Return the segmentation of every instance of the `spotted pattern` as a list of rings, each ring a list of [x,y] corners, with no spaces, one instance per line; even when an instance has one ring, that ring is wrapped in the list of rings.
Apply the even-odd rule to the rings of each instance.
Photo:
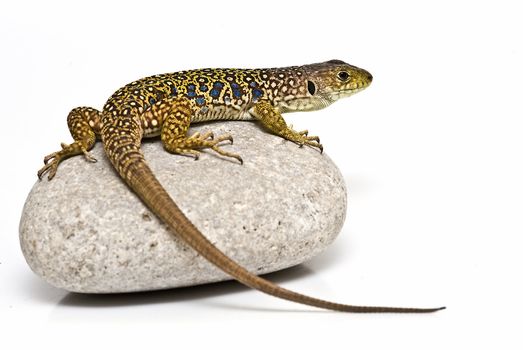
[[[156,119],[150,119],[151,115],[145,113],[155,106],[158,102],[182,98],[188,100],[191,110],[191,122],[197,122],[211,120],[230,120],[253,119],[248,112],[258,101],[265,99],[271,100],[276,104],[289,100],[289,96],[298,97],[303,97],[307,95],[304,73],[301,67],[290,67],[281,69],[205,69],[186,71],[149,77],[133,82],[116,91],[104,106],[104,112],[111,119],[116,118],[122,115],[131,114],[135,116],[143,131],[143,137],[150,137],[159,135],[162,125],[162,120]]]

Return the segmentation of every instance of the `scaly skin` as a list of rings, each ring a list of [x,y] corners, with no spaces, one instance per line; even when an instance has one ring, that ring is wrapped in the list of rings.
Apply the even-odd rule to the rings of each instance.
[[[138,80],[123,87],[114,93],[105,105],[102,112],[87,107],[73,108],[68,117],[68,126],[75,141],[71,145],[62,144],[62,150],[48,155],[44,160],[45,166],[37,173],[40,178],[47,172],[49,180],[53,178],[61,160],[82,153],[90,161],[95,161],[88,151],[92,148],[97,138],[101,138],[108,157],[122,178],[152,211],[189,245],[205,258],[243,284],[271,295],[296,302],[330,310],[353,312],[380,312],[419,313],[434,312],[443,308],[407,308],[356,306],[334,303],[306,296],[280,287],[249,272],[221,252],[188,220],[155,177],[146,163],[140,150],[141,138],[160,135],[165,148],[168,152],[198,157],[200,149],[209,148],[226,157],[231,157],[243,162],[239,155],[222,150],[218,145],[224,141],[232,141],[230,134],[214,138],[213,133],[186,135],[191,122],[218,120],[257,120],[271,132],[300,145],[307,145],[324,151],[317,136],[309,136],[307,131],[296,131],[287,125],[281,114],[285,112],[317,110],[326,107],[340,98],[349,96],[367,87],[372,82],[372,76],[366,71],[338,60],[332,60],[327,62],[296,67],[265,69],[203,69],[158,75]]]

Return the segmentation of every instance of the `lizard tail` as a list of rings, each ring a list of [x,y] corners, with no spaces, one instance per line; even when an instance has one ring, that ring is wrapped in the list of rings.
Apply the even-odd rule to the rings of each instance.
[[[120,154],[117,158],[116,153],[108,152],[109,157],[122,177],[147,206],[183,240],[203,257],[244,285],[253,288],[270,295],[291,301],[320,308],[338,311],[361,313],[428,313],[444,309],[444,307],[438,308],[412,308],[346,305],[327,301],[300,294],[283,288],[250,272],[224,254],[207,239],[192,223],[179,208],[156,178],[146,163],[138,145],[134,144],[128,147],[124,155]]]

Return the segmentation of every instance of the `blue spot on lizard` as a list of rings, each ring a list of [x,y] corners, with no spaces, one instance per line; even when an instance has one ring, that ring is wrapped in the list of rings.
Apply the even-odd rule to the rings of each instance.
[[[197,105],[201,106],[205,104],[205,98],[202,96],[200,96],[196,98],[196,101]]]

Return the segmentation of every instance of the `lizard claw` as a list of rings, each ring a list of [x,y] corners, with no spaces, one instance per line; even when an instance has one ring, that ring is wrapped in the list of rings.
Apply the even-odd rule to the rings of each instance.
[[[321,152],[319,153],[323,153],[323,146],[320,142],[320,140],[318,136],[307,136],[307,132],[306,130],[301,132],[296,132],[290,140],[298,144],[300,148],[304,146],[305,145],[309,146],[313,148],[316,148]]]
[[[308,130],[304,130],[297,133],[300,135],[307,136],[308,134]]]
[[[97,160],[94,156],[93,157],[91,153],[86,150],[82,150],[85,158],[90,162],[93,163],[97,162]]]
[[[220,148],[219,148],[218,144],[221,142],[225,141],[229,141],[231,145],[234,143],[232,135],[228,134],[224,134],[213,140],[211,144],[209,144],[209,147],[220,155],[237,159],[240,163],[241,164],[243,164],[243,159],[237,154],[225,151]]]
[[[83,154],[87,161],[92,162],[97,162],[96,158],[91,155],[88,151],[85,144],[80,141],[76,141],[70,145],[63,143],[61,143],[62,150],[52,153],[44,157],[44,165],[37,173],[40,180],[44,174],[48,172],[48,180],[51,180],[55,176],[59,164],[63,159],[80,154]]]
[[[37,174],[39,179],[41,180],[43,176],[46,172],[50,172],[48,174],[48,180],[51,180],[55,175],[56,174],[58,165],[61,160],[59,156],[55,154],[54,156],[50,158],[46,157],[44,160],[45,165],[39,170]],[[47,162],[52,158],[54,158],[51,162]]]
[[[54,158],[58,155],[59,152],[54,152],[44,157],[44,161],[43,159],[44,164],[48,164],[49,160],[53,159]]]

